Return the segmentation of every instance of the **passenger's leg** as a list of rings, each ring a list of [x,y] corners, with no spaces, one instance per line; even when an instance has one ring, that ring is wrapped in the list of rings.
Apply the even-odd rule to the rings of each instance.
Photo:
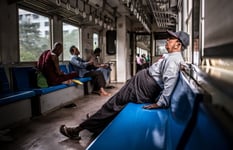
[[[122,110],[127,103],[131,102],[138,103],[142,103],[155,102],[156,98],[160,93],[161,89],[160,88],[155,82],[153,78],[149,76],[147,70],[145,70],[140,72],[135,76],[131,79],[127,81],[125,85],[113,96],[102,106],[102,108],[89,118],[87,120],[80,124],[79,128],[80,127],[83,129],[87,129],[92,132],[98,133],[102,131],[115,116]]]
[[[107,83],[108,83],[110,72],[111,71],[107,68],[101,68],[101,67],[97,69],[97,71],[101,71],[103,75],[106,82]]]
[[[92,132],[96,133],[100,133],[114,118],[125,106],[128,102],[140,103],[151,102],[155,101],[155,99],[159,94],[161,90],[155,82],[152,77],[149,76],[146,70],[139,72],[138,74],[128,81],[126,83],[120,90],[120,91],[113,96],[93,115],[74,129],[78,135],[81,130],[86,129]]]
[[[93,89],[93,91],[97,91],[98,94],[102,96],[110,96],[110,93],[106,92],[104,89],[104,88],[106,84],[104,77],[102,73],[103,72],[97,71],[91,71],[87,73],[86,72],[85,77],[92,77]]]
[[[49,85],[56,85],[64,83],[67,84],[71,83],[71,80],[78,76],[78,73],[76,72],[71,72],[71,73],[58,76],[54,76],[54,78],[49,80],[49,82],[48,80]]]

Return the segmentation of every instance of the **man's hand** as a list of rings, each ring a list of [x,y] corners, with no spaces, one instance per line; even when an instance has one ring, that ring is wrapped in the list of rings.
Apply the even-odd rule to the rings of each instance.
[[[65,73],[64,72],[60,70],[58,74],[60,75],[64,75]]]
[[[94,61],[92,57],[88,62],[89,65],[93,65],[94,63]]]
[[[106,64],[100,64],[100,67],[104,68],[108,68],[108,65]]]
[[[142,107],[145,109],[153,109],[162,108],[160,106],[155,103],[147,105],[145,105]]]

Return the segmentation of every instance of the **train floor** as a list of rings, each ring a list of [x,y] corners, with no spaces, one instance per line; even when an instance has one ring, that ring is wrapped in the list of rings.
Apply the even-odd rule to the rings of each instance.
[[[91,132],[87,131],[88,130],[83,130],[80,134],[82,138],[78,141],[69,139],[59,133],[59,129],[60,125],[65,124],[69,126],[76,126],[81,122],[86,119],[88,113],[90,115],[96,112],[109,98],[108,96],[102,96],[91,94],[80,98],[74,101],[75,106],[61,108],[46,115],[31,119],[32,120],[22,123],[15,127],[4,130],[0,130],[0,135],[5,131],[4,136],[1,136],[2,140],[0,140],[1,150],[84,150],[90,143],[94,139]],[[108,89],[106,90],[112,94],[117,92],[123,84],[110,84],[116,88]]]

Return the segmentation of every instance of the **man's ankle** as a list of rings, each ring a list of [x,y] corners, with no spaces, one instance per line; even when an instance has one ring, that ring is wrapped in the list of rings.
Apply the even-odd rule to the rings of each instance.
[[[76,127],[74,131],[77,133],[78,133],[84,129],[79,126],[77,127]]]

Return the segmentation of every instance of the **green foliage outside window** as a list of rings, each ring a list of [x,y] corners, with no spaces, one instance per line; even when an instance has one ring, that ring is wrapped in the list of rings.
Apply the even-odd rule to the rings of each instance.
[[[43,31],[41,27],[40,28],[40,23],[46,21],[50,20],[46,17],[35,14],[40,17],[36,18],[33,18],[34,13],[20,9],[19,10],[19,20],[19,32],[20,58],[20,62],[27,62],[36,61],[39,59],[38,58],[43,51],[47,49],[50,49],[50,36],[48,35],[43,35],[42,32]],[[49,27],[47,27],[46,30],[49,31]]]
[[[71,57],[69,50],[72,45],[74,45],[79,48],[80,44],[79,46],[79,28],[75,26],[65,23],[63,23],[63,49],[64,47],[63,54],[63,60],[68,61],[70,60],[70,55]]]

